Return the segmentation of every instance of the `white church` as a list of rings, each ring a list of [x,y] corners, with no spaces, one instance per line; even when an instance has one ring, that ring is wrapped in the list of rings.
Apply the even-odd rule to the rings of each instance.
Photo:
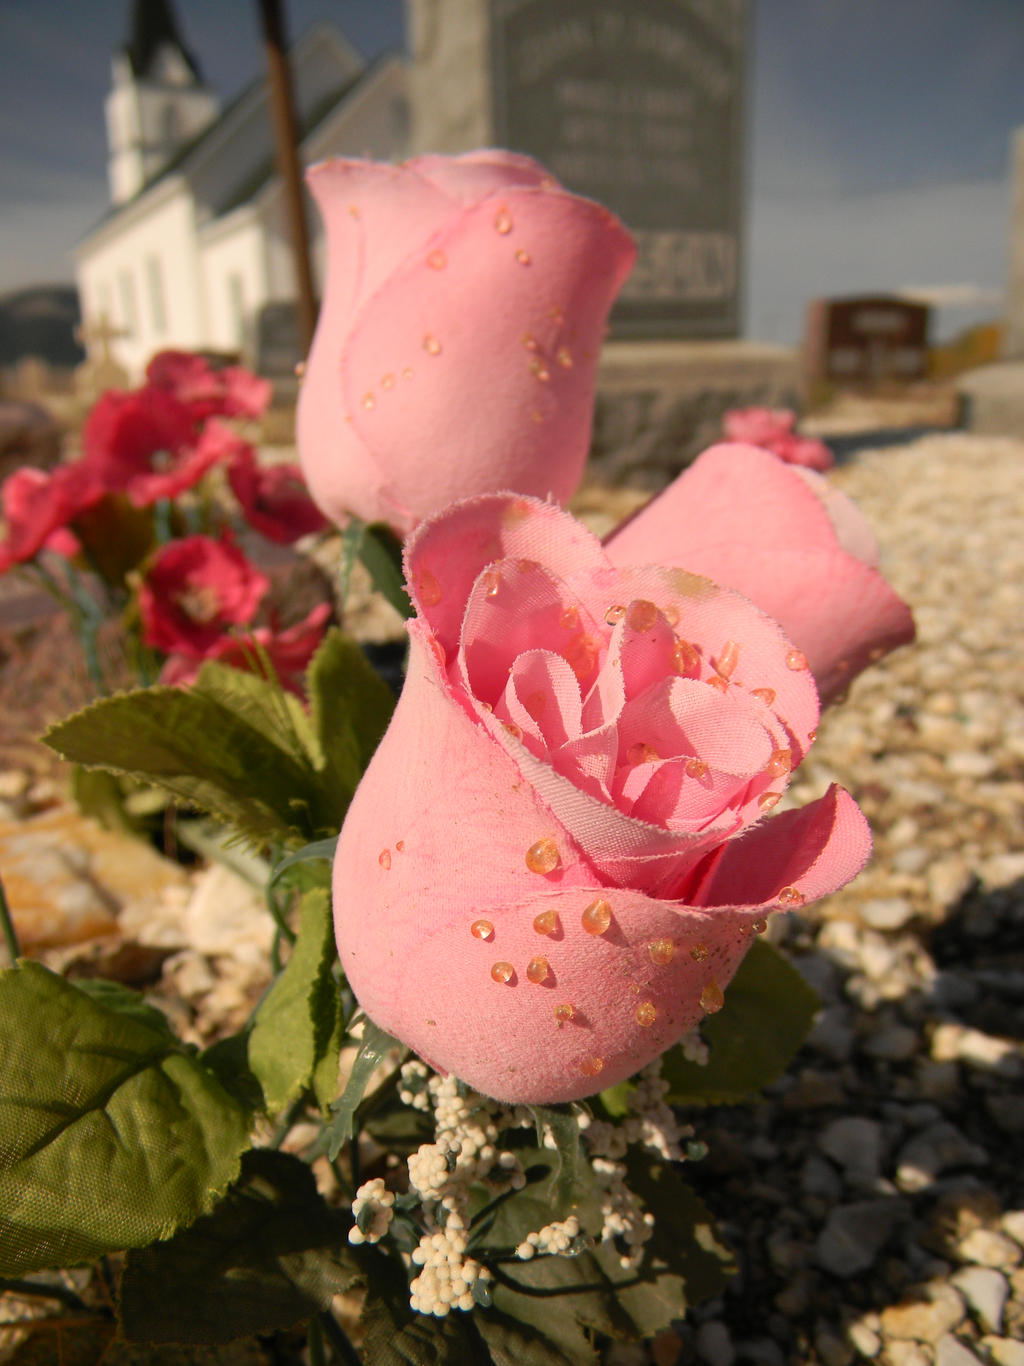
[[[257,323],[265,306],[295,299],[294,271],[281,183],[276,171],[266,83],[261,75],[224,108],[203,80],[199,63],[183,43],[170,0],[134,0],[130,40],[114,55],[106,112],[111,209],[76,249],[76,275],[84,319],[115,329],[117,359],[137,378],[153,353],[168,347],[238,355],[250,365],[257,361]],[[301,161],[307,165],[331,154],[397,160],[407,154],[409,140],[408,69],[404,56],[395,54],[368,64],[335,27],[320,24],[295,41],[289,55]],[[323,245],[318,213],[308,201],[315,277],[322,280]]]

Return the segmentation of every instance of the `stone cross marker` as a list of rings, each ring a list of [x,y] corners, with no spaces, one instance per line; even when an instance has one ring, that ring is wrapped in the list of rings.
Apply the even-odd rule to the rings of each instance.
[[[619,215],[638,239],[639,259],[612,316],[616,335],[643,337],[732,337],[739,333],[742,273],[743,149],[742,145],[747,0],[448,0],[411,0],[415,150],[452,152],[490,144],[526,152],[543,162],[566,187],[604,203]]]
[[[85,320],[75,332],[75,338],[87,349],[86,359],[76,367],[74,374],[75,386],[80,397],[87,402],[92,402],[108,389],[126,389],[129,383],[129,374],[117,361],[111,353],[110,342],[128,334],[112,326],[104,312],[95,322]]]

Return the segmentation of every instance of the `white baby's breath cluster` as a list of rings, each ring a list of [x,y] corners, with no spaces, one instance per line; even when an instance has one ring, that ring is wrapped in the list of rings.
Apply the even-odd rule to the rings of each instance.
[[[563,1221],[556,1221],[530,1234],[516,1249],[516,1255],[523,1260],[532,1259],[536,1254],[563,1255],[574,1251],[573,1245],[580,1236],[581,1231],[578,1218],[573,1215]]]
[[[395,1194],[387,1190],[384,1179],[376,1178],[365,1183],[359,1187],[352,1205],[352,1212],[357,1221],[349,1232],[348,1239],[350,1244],[376,1243],[388,1232],[394,1213]],[[364,1216],[364,1211],[370,1212]]]

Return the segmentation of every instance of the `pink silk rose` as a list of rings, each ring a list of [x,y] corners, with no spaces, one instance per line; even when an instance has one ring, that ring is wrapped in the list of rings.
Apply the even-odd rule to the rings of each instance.
[[[589,447],[596,366],[608,311],[635,258],[634,244],[615,216],[594,202],[569,194],[530,158],[498,150],[450,158],[429,155],[398,166],[335,159],[311,168],[307,179],[326,226],[328,256],[326,294],[300,393],[297,418],[299,454],[313,498],[330,519],[343,524],[350,515],[387,522],[402,534],[456,498],[507,487],[564,501],[576,490]]]
[[[633,1074],[722,1004],[722,994],[768,913],[827,895],[854,876],[868,857],[871,835],[853,799],[835,786],[816,803],[766,819],[810,745],[819,714],[815,685],[802,654],[746,598],[692,574],[658,565],[616,566],[590,532],[553,504],[503,493],[466,500],[423,524],[406,545],[406,574],[416,611],[407,679],[391,724],[357,791],[338,841],[333,893],[339,951],[347,977],[368,1016],[435,1066],[504,1101],[557,1103],[590,1094]]]
[[[768,450],[787,463],[820,471],[829,469],[836,463],[828,446],[817,438],[802,436],[795,431],[796,415],[792,410],[751,407],[726,411],[723,418],[723,432],[727,441],[752,444]]]
[[[865,666],[914,637],[913,615],[877,569],[878,550],[867,523],[852,502],[813,471],[789,467],[761,448],[724,442],[705,451],[675,482],[608,538],[605,549],[613,564],[628,565],[643,557],[705,575],[744,594],[778,623],[807,657],[824,704],[838,696]]]

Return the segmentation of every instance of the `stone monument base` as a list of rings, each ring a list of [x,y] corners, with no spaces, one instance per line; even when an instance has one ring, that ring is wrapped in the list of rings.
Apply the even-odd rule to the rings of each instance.
[[[662,489],[705,448],[721,439],[721,419],[727,409],[747,406],[798,407],[799,355],[795,349],[741,340],[707,341],[615,341],[606,342],[600,359],[592,451],[586,476],[613,486],[628,485],[656,492]]]
[[[1010,436],[1024,438],[1024,358],[986,365],[966,372],[957,379],[956,388],[960,405],[961,425],[969,431],[984,434]]]

